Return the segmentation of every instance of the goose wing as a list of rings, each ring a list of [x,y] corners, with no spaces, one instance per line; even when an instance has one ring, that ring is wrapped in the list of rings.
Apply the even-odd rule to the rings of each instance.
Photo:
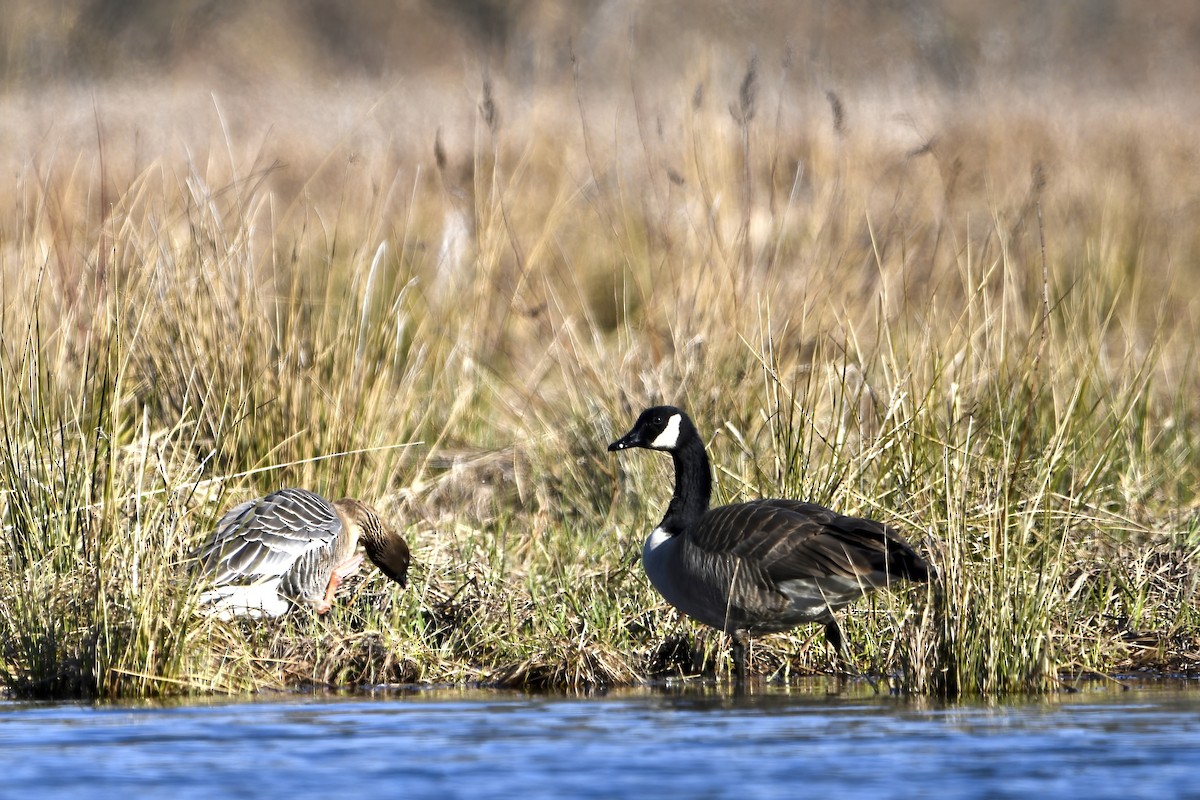
[[[692,542],[701,549],[737,557],[776,584],[799,579],[823,579],[833,577],[865,581],[872,584],[886,582],[893,578],[927,580],[926,564],[899,536],[896,531],[877,521],[844,516],[822,506],[793,500],[770,499],[718,507],[706,513],[692,532]]]
[[[212,537],[197,556],[202,569],[212,575],[215,585],[255,581],[285,575],[305,553],[316,549],[330,548],[342,531],[342,523],[332,505],[320,496],[302,489],[291,487],[243,503],[233,508],[221,518]]]

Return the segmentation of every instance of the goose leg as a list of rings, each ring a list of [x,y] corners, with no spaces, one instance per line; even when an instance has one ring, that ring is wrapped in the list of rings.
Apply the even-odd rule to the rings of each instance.
[[[331,609],[337,589],[344,578],[354,574],[360,567],[364,556],[360,553],[353,556],[340,564],[332,571],[325,595],[321,601],[314,607],[317,614],[325,614]]]
[[[832,647],[835,653],[835,660],[840,670],[845,670],[849,665],[850,661],[848,649],[843,635],[837,620],[833,619],[825,625],[825,635],[827,643]]]
[[[837,620],[835,618],[826,624],[825,629],[826,640],[833,648],[836,654],[836,661],[841,675],[848,673],[857,677],[864,677],[871,686],[875,693],[879,693],[878,685],[872,677],[859,672],[854,666],[849,649]]]
[[[739,686],[744,685],[746,678],[746,632],[738,630],[732,634],[732,649],[735,665],[735,681]]]

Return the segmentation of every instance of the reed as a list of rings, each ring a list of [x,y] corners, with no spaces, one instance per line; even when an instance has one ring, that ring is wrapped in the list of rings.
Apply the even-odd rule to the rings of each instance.
[[[846,92],[809,94],[757,62],[724,76],[706,72],[666,100],[594,97],[577,81],[573,103],[508,104],[505,83],[490,79],[467,104],[474,126],[430,129],[409,147],[382,141],[368,122],[315,144],[248,144],[231,133],[257,121],[249,107],[218,136],[199,123],[181,131],[191,154],[136,166],[122,117],[104,119],[96,146],[62,133],[70,158],[43,141],[2,206],[0,394],[0,682],[12,695],[114,697],[411,682],[498,682],[543,688],[608,685],[729,668],[714,637],[677,616],[648,586],[635,557],[671,492],[665,462],[610,459],[603,446],[653,402],[684,404],[707,436],[721,502],[765,495],[802,497],[894,523],[932,560],[940,579],[858,604],[844,624],[862,669],[887,675],[904,691],[949,696],[1049,691],[1083,672],[1195,668],[1200,642],[1194,599],[1199,542],[1195,269],[1200,240],[1177,216],[1196,202],[1200,186],[1173,166],[1193,120],[1145,105],[1115,129],[1064,113],[1061,105],[991,102],[929,113],[923,139],[884,135],[892,111]],[[331,614],[227,625],[198,615],[189,555],[229,504],[287,484],[370,500],[407,535],[416,565],[404,592],[373,573],[353,581]],[[783,677],[831,668],[816,629],[756,639],[751,671]],[[370,121],[354,91],[335,98],[315,92],[304,107]]]

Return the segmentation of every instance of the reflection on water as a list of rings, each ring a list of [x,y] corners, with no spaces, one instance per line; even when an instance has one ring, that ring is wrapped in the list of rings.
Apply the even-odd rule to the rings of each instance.
[[[333,795],[471,797],[850,797],[1186,797],[1200,794],[1195,765],[1200,761],[1200,692],[1190,684],[1142,684],[1127,692],[1110,683],[1089,685],[1080,692],[999,704],[946,704],[873,695],[866,686],[833,696],[831,684],[760,688],[735,698],[727,687],[687,685],[625,690],[585,698],[457,689],[396,690],[355,697],[301,696],[113,706],[0,703],[0,797],[250,797],[327,798]]]

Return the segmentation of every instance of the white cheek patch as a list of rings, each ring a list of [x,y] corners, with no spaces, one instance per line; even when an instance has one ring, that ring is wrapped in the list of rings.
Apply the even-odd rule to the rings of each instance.
[[[665,428],[650,444],[651,448],[662,449],[670,449],[675,447],[677,443],[679,435],[681,419],[681,414],[673,414],[670,418]]]

